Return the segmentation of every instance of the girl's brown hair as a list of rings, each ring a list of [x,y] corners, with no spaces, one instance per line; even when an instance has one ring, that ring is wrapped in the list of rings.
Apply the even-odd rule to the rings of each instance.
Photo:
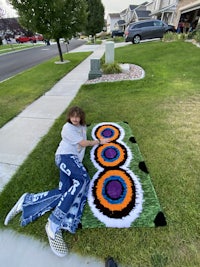
[[[67,117],[67,122],[71,123],[70,118],[70,117],[75,116],[81,117],[80,118],[80,124],[82,125],[86,125],[85,118],[85,113],[80,107],[76,106],[72,107],[69,109],[69,111]]]

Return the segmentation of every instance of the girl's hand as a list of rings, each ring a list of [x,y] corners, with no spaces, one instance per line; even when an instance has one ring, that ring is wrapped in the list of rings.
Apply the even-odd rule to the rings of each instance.
[[[79,143],[80,146],[85,147],[89,146],[102,145],[107,143],[111,141],[110,140],[109,138],[101,138],[103,139],[89,140],[83,140],[80,142]]]
[[[100,145],[102,145],[110,142],[110,139],[108,138],[102,138],[104,139],[99,139],[100,143]]]

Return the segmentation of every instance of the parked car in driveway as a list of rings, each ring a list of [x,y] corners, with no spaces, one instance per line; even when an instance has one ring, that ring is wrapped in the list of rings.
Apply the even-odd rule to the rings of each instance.
[[[166,24],[166,23],[160,20],[156,20],[150,19],[152,20],[145,20],[136,22],[129,24],[125,31],[125,41],[127,42],[131,42],[134,44],[140,43],[141,39],[142,40],[157,38],[162,38],[165,33],[170,32],[174,32],[175,30],[174,26]]]
[[[43,35],[39,34],[35,34],[37,35],[29,36],[29,37],[24,35],[20,36],[19,36],[15,39],[17,43],[24,43],[29,42],[36,43],[38,41],[44,41]]]
[[[42,34],[36,34],[31,38],[33,38],[37,41],[44,41],[44,38]]]
[[[123,37],[124,35],[124,31],[120,30],[113,30],[111,34],[112,39],[113,38],[117,36],[119,36]]]
[[[24,36],[19,36],[15,39],[17,43],[22,43],[29,42],[30,41],[30,37]]]

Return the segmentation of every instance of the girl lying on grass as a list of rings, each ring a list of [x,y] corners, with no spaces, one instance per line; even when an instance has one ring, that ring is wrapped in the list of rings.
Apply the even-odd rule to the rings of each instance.
[[[85,148],[88,146],[93,146],[108,143],[110,139],[92,140],[86,140],[86,132],[85,113],[80,107],[72,107],[69,111],[67,118],[67,121],[64,125],[61,132],[62,139],[55,154],[55,162],[60,171],[60,179],[58,188],[49,191],[38,193],[24,193],[17,202],[5,218],[4,224],[7,225],[12,218],[20,212],[22,212],[21,225],[24,226],[40,217],[47,212],[53,210],[49,217],[45,227],[51,249],[58,256],[62,257],[67,254],[68,250],[62,236],[62,230],[68,231],[71,233],[75,233],[80,223],[83,211],[86,201],[90,178],[85,168],[82,163],[85,153]]]

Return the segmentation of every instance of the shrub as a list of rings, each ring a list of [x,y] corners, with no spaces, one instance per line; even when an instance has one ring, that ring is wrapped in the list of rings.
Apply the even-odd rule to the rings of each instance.
[[[115,43],[124,42],[124,37],[117,36],[112,38],[111,35],[109,35],[107,41],[111,41]]]
[[[195,41],[199,43],[200,43],[200,29],[199,32],[198,30],[194,36]]]
[[[188,38],[188,34],[184,33],[181,33],[176,36],[178,36],[178,40],[183,41],[187,39]]]
[[[88,44],[101,44],[102,42],[102,40],[98,38],[99,39],[94,38],[90,39],[92,38],[88,39],[87,45]]]
[[[172,32],[168,32],[165,34],[164,35],[162,40],[166,42],[169,41],[176,41],[178,38],[177,34]]]
[[[188,39],[193,39],[197,41],[198,42],[200,42],[200,24],[198,24],[195,30],[194,30],[188,34]]]
[[[101,65],[103,73],[106,74],[108,74],[121,73],[122,71],[118,63],[114,62],[115,63],[106,64],[104,63]]]
[[[102,40],[108,39],[109,35],[107,32],[102,31],[101,33],[97,34],[96,33],[96,37],[101,39]]]
[[[112,41],[116,42],[114,43],[120,42],[124,42],[124,37],[117,36],[113,38],[112,37]]]

